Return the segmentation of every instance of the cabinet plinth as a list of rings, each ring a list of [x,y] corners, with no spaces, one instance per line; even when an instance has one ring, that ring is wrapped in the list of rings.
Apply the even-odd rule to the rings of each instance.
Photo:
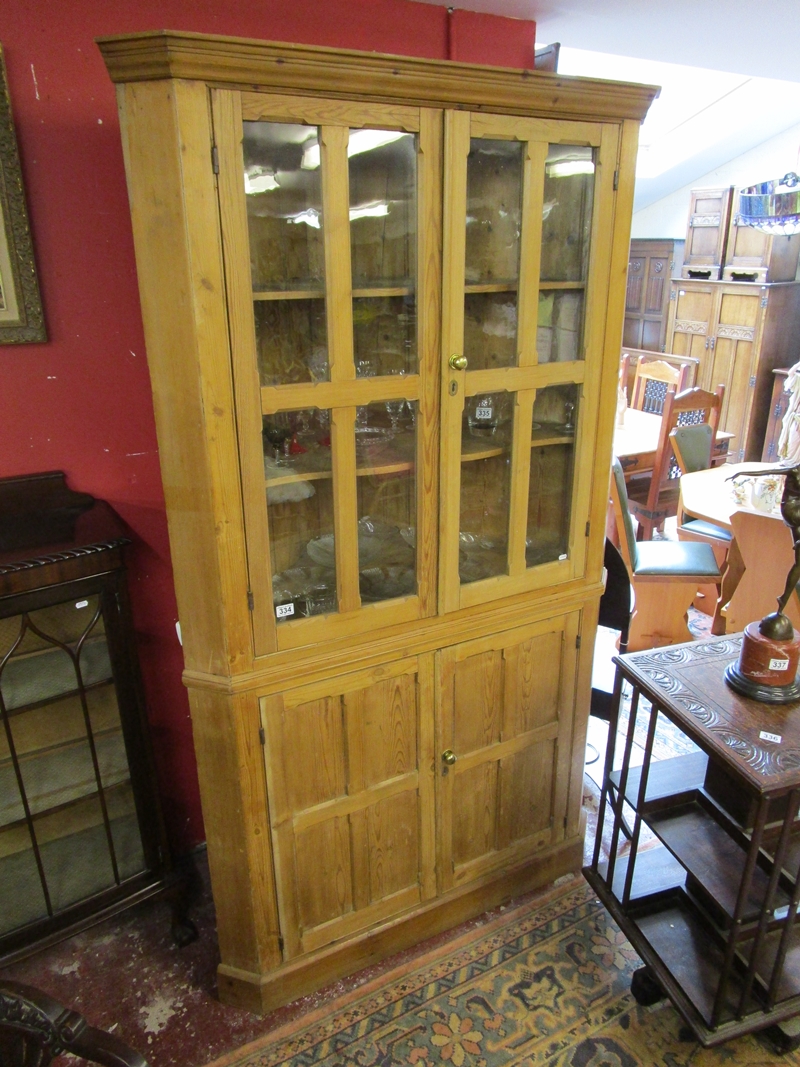
[[[638,129],[653,90],[458,64],[166,33],[101,41],[118,94],[137,261],[221,954],[219,989],[223,999],[263,1012],[578,866],[582,841],[581,788],[592,647],[601,582],[604,521]]]
[[[800,900],[800,703],[774,708],[738,695],[724,683],[724,669],[739,656],[741,634],[618,657],[617,695],[622,681],[633,687],[621,768],[613,769],[619,706],[612,715],[594,859],[583,872],[646,964],[648,970],[704,1045],[710,1046],[800,1013],[800,986],[798,904]],[[694,751],[662,760],[652,760],[658,717],[663,715],[694,743]],[[642,767],[630,767],[637,716],[647,735]],[[611,855],[603,861],[600,842],[607,819],[610,823]],[[644,828],[656,835],[655,847],[640,848]],[[623,813],[629,804],[634,818]]]

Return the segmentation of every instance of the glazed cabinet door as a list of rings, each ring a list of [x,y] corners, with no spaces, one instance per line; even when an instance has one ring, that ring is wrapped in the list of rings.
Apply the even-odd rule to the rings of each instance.
[[[439,653],[437,682],[440,696],[439,747],[440,839],[442,889],[457,887],[500,867],[521,864],[535,852],[564,840],[569,783],[577,662],[576,640],[580,616],[576,613],[449,648]]]
[[[600,369],[602,362],[618,133],[615,127],[448,112],[445,119],[445,196],[443,292],[440,610],[448,611],[583,576]]]
[[[413,907],[436,894],[434,849],[433,656],[429,654],[314,684],[261,700],[270,817],[285,959],[308,952]]]
[[[439,329],[441,114],[431,110],[214,90],[212,99],[247,542],[254,638],[257,655],[419,618],[435,611],[436,483],[437,360]]]

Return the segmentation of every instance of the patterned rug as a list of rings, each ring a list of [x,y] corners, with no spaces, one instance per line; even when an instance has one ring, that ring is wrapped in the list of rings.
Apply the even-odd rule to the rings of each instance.
[[[246,1046],[215,1061],[211,1067],[382,1067],[452,1065],[456,1067],[713,1067],[766,1067],[777,1063],[800,1067],[800,1052],[779,1056],[765,1038],[754,1035],[736,1039],[714,1049],[704,1049],[690,1037],[668,1000],[644,1009],[629,994],[630,975],[641,962],[582,879],[568,878],[565,883],[523,905],[511,907],[488,922]]]

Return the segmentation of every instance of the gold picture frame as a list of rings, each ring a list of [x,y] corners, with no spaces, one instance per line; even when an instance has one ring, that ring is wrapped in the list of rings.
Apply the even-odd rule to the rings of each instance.
[[[0,343],[9,344],[44,342],[47,337],[25,201],[20,162],[11,109],[2,45],[0,45]]]

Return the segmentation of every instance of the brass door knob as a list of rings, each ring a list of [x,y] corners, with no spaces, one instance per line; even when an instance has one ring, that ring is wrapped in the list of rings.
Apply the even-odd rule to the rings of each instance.
[[[457,758],[456,754],[452,750],[448,749],[443,752],[441,757],[443,761],[446,765],[451,766],[456,762]]]
[[[452,354],[449,360],[449,366],[454,370],[466,370],[468,365],[468,360],[464,355]]]

